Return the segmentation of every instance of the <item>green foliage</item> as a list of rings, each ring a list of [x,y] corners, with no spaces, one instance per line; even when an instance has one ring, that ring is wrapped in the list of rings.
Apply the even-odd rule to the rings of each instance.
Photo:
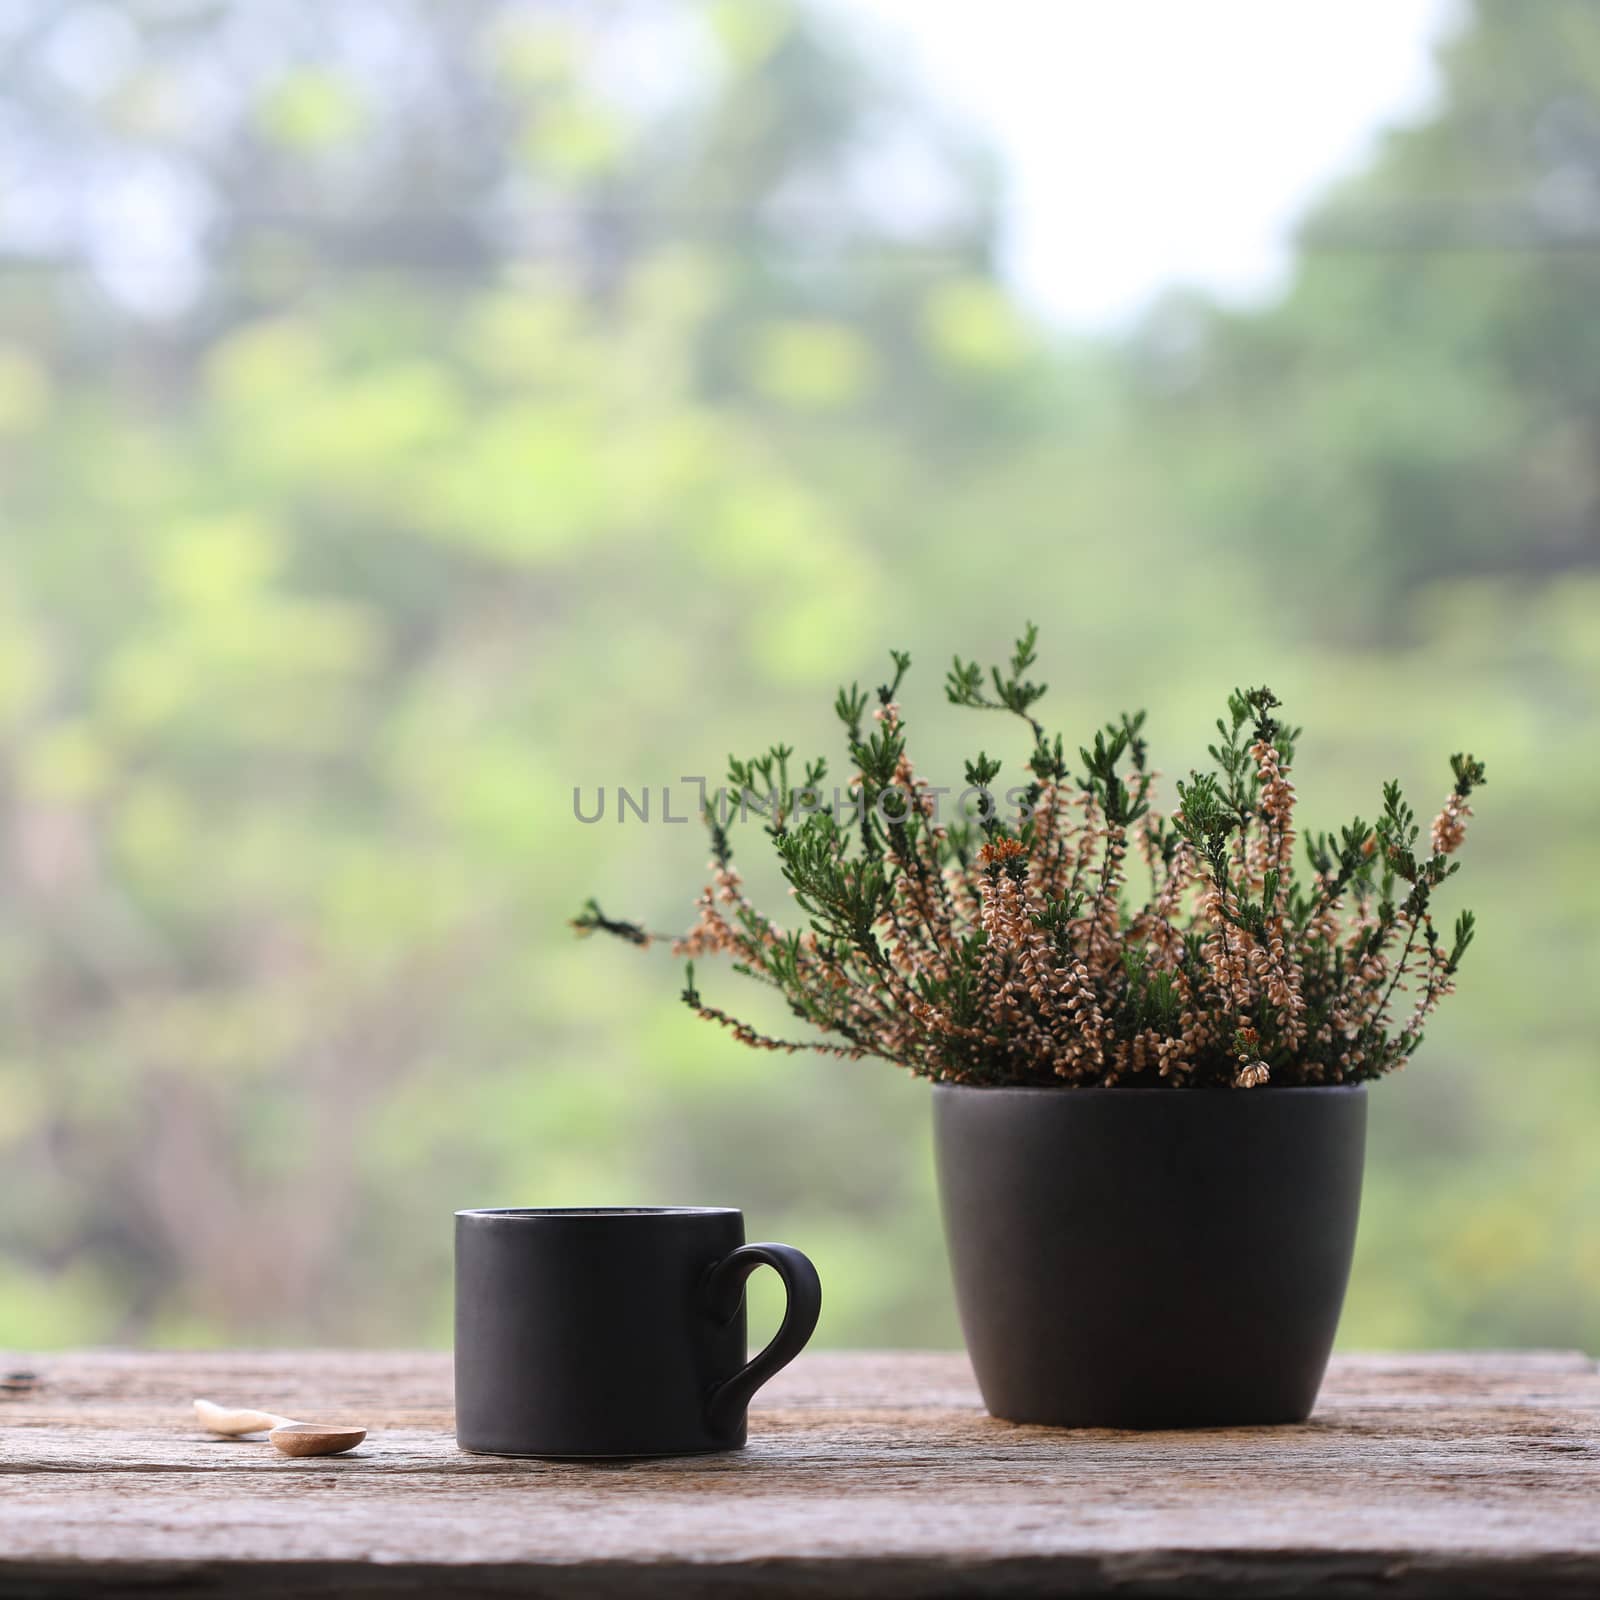
[[[954,657],[946,681],[947,697],[952,704],[974,708],[1007,710],[1027,721],[1040,745],[1045,740],[1044,728],[1030,715],[1030,708],[1046,694],[1049,685],[1032,683],[1023,676],[1036,662],[1037,625],[1029,622],[1017,642],[1006,674],[997,666],[991,667],[989,677],[993,690],[993,699],[985,693],[983,672],[977,661],[963,662],[959,655]]]
[[[581,934],[601,931],[639,946],[647,946],[651,941],[651,937],[641,924],[607,918],[595,900],[589,898],[578,916],[572,919],[571,926]]]
[[[559,920],[588,890],[676,928],[695,829],[572,821],[569,788],[671,780],[715,728],[744,753],[778,720],[820,745],[806,706],[841,676],[879,684],[859,641],[885,633],[938,660],[953,618],[996,653],[1019,608],[1049,624],[1057,721],[1093,730],[1104,703],[1155,703],[1167,730],[1206,722],[1208,688],[1259,669],[1318,729],[1295,776],[1347,815],[1376,773],[1422,781],[1432,745],[1493,747],[1496,801],[1475,838],[1473,983],[1428,1031],[1433,1070],[1390,1083],[1374,1126],[1360,1255],[1345,1327],[1353,1344],[1600,1344],[1600,1088],[1585,990],[1561,975],[1593,964],[1594,618],[1595,258],[1542,231],[1591,165],[1580,123],[1600,81],[1589,0],[1463,11],[1434,108],[1312,216],[1287,298],[1257,313],[1172,302],[1117,341],[1044,334],[994,271],[995,176],[823,20],[780,2],[659,9],[665,58],[706,64],[675,101],[670,133],[615,93],[632,20],[499,4],[386,3],[385,31],[413,45],[405,74],[305,6],[123,9],[97,91],[59,73],[83,8],[14,0],[0,77],[14,166],[64,205],[48,259],[8,231],[0,288],[0,1344],[448,1341],[448,1212],[457,1205],[725,1195],[817,1256],[831,1293],[822,1335],[836,1344],[954,1342],[919,1084],[843,1060],[763,1073],[664,999],[627,953],[573,948]],[[131,245],[115,290],[100,276],[108,179],[148,167],[201,206],[193,304],[142,298],[185,281]],[[910,229],[854,179],[889,139],[921,153],[952,192],[936,231]],[[1378,866],[1359,824],[1317,842],[1341,895]],[[1077,752],[1028,731],[1021,781],[1064,777]],[[1513,250],[1475,236],[1487,174],[1522,238]],[[969,950],[927,995],[970,1025]],[[835,227],[793,230],[779,197],[822,190]],[[1092,904],[1092,883],[1038,913],[1053,941]],[[991,834],[951,818],[950,857],[965,872]],[[783,997],[758,983],[746,1000],[764,1030],[789,1026]],[[1309,921],[1321,897],[1296,883],[1291,915]],[[962,749],[934,743],[940,771],[960,772]],[[743,823],[711,838],[725,868]],[[538,232],[508,233],[505,195]]]
[[[1431,893],[1456,870],[1470,793],[1484,782],[1484,764],[1466,755],[1451,758],[1454,786],[1432,830],[1431,853],[1418,856],[1420,827],[1397,782],[1387,784],[1376,830],[1357,819],[1340,830],[1337,860],[1323,834],[1310,840],[1311,881],[1296,880],[1290,759],[1300,732],[1274,717],[1282,702],[1266,687],[1234,691],[1211,752],[1215,769],[1178,781],[1179,808],[1170,819],[1152,815],[1144,711],[1105,724],[1079,752],[1087,775],[1074,784],[1048,773],[1029,787],[1012,833],[989,796],[980,825],[986,842],[974,853],[970,831],[943,825],[929,784],[913,774],[897,699],[911,656],[894,651],[895,678],[880,689],[879,729],[862,739],[860,689],[841,689],[834,705],[849,734],[857,828],[843,826],[834,806],[787,827],[788,745],[730,769],[732,782],[770,795],[768,831],[809,934],[783,934],[745,898],[723,836],[695,928],[678,943],[683,952],[731,955],[737,973],[778,989],[792,1013],[820,1030],[810,1047],[844,1055],[873,1054],[934,1078],[965,1082],[1258,1087],[1358,1081],[1398,1068],[1422,1040],[1421,1026],[1452,985],[1474,925],[1465,912],[1447,954],[1430,917]],[[1004,672],[983,670],[956,657],[945,691],[956,707],[1011,710],[1031,726],[1038,751],[1056,749],[1030,711],[1044,691],[1022,676],[1036,662],[1037,628],[1029,624]],[[706,1004],[691,981],[682,996],[691,1009],[762,1048],[796,1049]],[[1142,823],[1135,836],[1151,876],[1144,904],[1123,905],[1129,830]],[[964,764],[969,788],[987,791],[1002,765],[982,752]],[[1401,1025],[1390,1008],[1409,987],[1411,1012]],[[628,942],[643,943],[636,923],[610,924]],[[592,903],[579,928],[608,927]]]
[[[1143,787],[1138,798],[1132,795],[1116,769],[1121,757],[1133,750],[1135,771],[1143,771],[1144,745],[1136,739],[1137,729],[1143,725],[1146,713],[1141,710],[1131,719],[1125,714],[1120,724],[1110,724],[1095,734],[1093,748],[1080,747],[1080,755],[1088,774],[1082,785],[1095,798],[1109,825],[1124,829],[1148,813],[1149,808],[1143,797]]]

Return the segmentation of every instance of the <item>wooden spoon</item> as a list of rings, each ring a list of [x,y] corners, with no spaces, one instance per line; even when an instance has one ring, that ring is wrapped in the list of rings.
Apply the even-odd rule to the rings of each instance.
[[[203,1398],[194,1400],[195,1417],[207,1431],[232,1438],[265,1431],[271,1443],[283,1454],[299,1457],[338,1454],[352,1449],[365,1440],[367,1429],[344,1424],[304,1423],[268,1412],[245,1408],[225,1408]]]
[[[346,1425],[290,1422],[269,1431],[270,1442],[285,1455],[300,1457],[339,1454],[353,1449],[365,1440],[367,1432],[365,1428]]]
[[[196,1398],[193,1403],[196,1419],[207,1431],[229,1437],[237,1437],[253,1433],[266,1432],[289,1424],[294,1420],[268,1412],[241,1408],[226,1408],[206,1399]]]

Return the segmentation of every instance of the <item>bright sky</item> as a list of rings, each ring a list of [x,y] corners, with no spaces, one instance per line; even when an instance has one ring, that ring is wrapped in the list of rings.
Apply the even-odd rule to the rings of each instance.
[[[1296,218],[1323,183],[1356,165],[1380,129],[1426,107],[1434,86],[1431,46],[1453,16],[1452,0],[1340,0],[1336,5],[1298,0],[838,0],[846,11],[870,17],[943,102],[999,144],[1011,172],[1010,265],[1017,284],[1044,310],[1078,323],[1104,323],[1128,315],[1166,284],[1193,283],[1234,298],[1260,295],[1278,283]]]

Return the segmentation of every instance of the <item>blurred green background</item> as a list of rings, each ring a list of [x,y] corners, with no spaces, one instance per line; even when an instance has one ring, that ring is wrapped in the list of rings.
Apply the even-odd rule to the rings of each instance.
[[[1282,295],[1244,309],[1174,291],[1116,330],[1067,333],[1017,296],[1000,266],[1005,164],[841,13],[768,0],[601,5],[512,0],[96,4],[11,0],[0,28],[0,1344],[446,1341],[450,1210],[467,1204],[726,1203],[815,1254],[828,1288],[825,1343],[956,1343],[932,1182],[925,1087],[885,1066],[750,1054],[682,1010],[671,958],[573,938],[564,923],[587,895],[660,928],[687,926],[707,853],[698,829],[574,821],[572,789],[671,784],[779,739],[837,758],[834,685],[880,680],[890,644],[916,660],[904,703],[923,771],[943,774],[1001,730],[941,702],[949,653],[997,656],[1026,617],[1040,622],[1049,714],[1072,741],[1123,707],[1148,705],[1157,765],[1182,773],[1234,683],[1268,681],[1307,728],[1296,772],[1307,826],[1372,810],[1393,775],[1431,816],[1456,748],[1484,756],[1491,775],[1449,905],[1479,910],[1480,939],[1417,1064],[1374,1092],[1371,1170],[1345,1345],[1600,1345],[1600,1089],[1596,1037],[1600,600],[1600,14],[1590,0],[1479,0],[1444,30],[1436,99],[1310,209]],[[732,974],[704,971],[708,1000],[766,1019]]]

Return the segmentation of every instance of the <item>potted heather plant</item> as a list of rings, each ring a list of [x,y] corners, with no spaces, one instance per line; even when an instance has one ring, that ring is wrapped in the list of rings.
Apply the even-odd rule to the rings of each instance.
[[[953,705],[1020,717],[1032,744],[1024,781],[1000,792],[1001,763],[979,753],[955,802],[914,769],[898,697],[910,659],[899,653],[867,723],[868,697],[852,685],[836,702],[848,736],[850,777],[829,792],[824,761],[795,769],[787,746],[730,766],[729,787],[706,806],[714,857],[694,926],[673,947],[690,960],[683,1001],[752,1047],[884,1058],[932,1080],[942,1206],[962,1323],[984,1401],[995,1416],[1032,1423],[1142,1427],[1292,1422],[1310,1414],[1335,1333],[1354,1246],[1364,1154],[1367,1082],[1405,1064],[1474,936],[1469,911],[1446,938],[1434,924],[1433,895],[1452,873],[1483,766],[1468,754],[1452,757],[1453,784],[1426,837],[1396,783],[1385,786],[1378,820],[1298,837],[1291,771],[1297,738],[1266,687],[1230,695],[1208,768],[1177,782],[1174,809],[1161,814],[1140,712],[1101,728],[1074,762],[1034,713],[1046,687],[1029,681],[1037,634],[1030,624],[1004,670],[956,660],[945,685]],[[780,994],[816,1038],[770,1038],[701,997],[693,959],[713,954]],[[786,929],[749,901],[732,857],[731,823],[759,814],[805,925]],[[592,900],[574,926],[651,944],[644,927],[608,918]]]

